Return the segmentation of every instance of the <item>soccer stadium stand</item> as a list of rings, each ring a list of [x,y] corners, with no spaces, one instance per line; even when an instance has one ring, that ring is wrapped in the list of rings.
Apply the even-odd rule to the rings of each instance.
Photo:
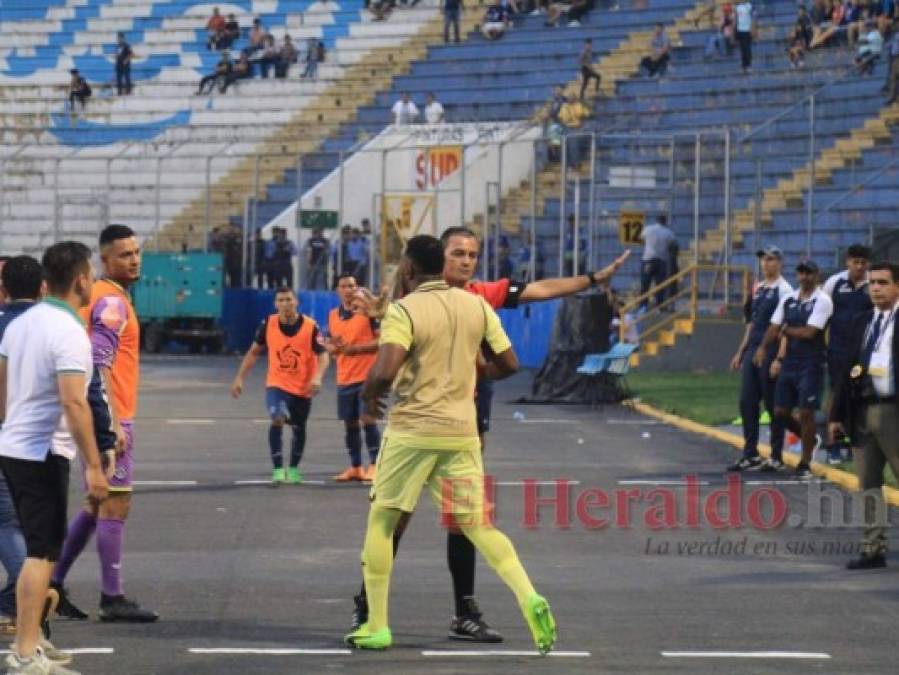
[[[389,124],[389,108],[404,90],[420,103],[427,91],[436,91],[450,121],[540,120],[554,85],[568,83],[567,90],[577,92],[578,54],[583,39],[591,36],[603,83],[594,114],[581,131],[596,134],[595,188],[596,264],[607,262],[618,249],[617,217],[621,209],[668,212],[685,256],[691,259],[694,227],[698,225],[700,259],[721,261],[727,208],[731,224],[732,263],[750,263],[752,243],[760,239],[780,244],[791,258],[806,252],[810,157],[815,157],[812,256],[830,262],[835,248],[868,236],[870,228],[886,223],[899,183],[893,162],[895,107],[884,107],[880,91],[885,63],[868,78],[851,73],[851,51],[833,47],[809,53],[802,69],[791,69],[784,43],[796,12],[791,2],[771,2],[758,9],[753,71],[742,75],[737,57],[709,60],[703,52],[711,31],[699,17],[706,4],[679,0],[623,1],[616,11],[597,7],[576,27],[546,28],[543,16],[515,16],[514,29],[498,40],[487,40],[476,29],[484,7],[471,7],[464,13],[462,45],[443,45],[440,8],[427,0],[413,8],[400,7],[385,21],[374,22],[358,1],[259,0],[218,3],[223,13],[234,12],[245,29],[258,16],[277,38],[289,32],[299,46],[309,37],[322,38],[329,52],[316,81],[300,81],[296,66],[287,80],[243,80],[225,95],[194,96],[199,77],[211,71],[219,55],[206,49],[205,23],[214,3],[143,0],[13,0],[0,7],[0,113],[3,124],[0,195],[3,249],[35,249],[62,232],[94,231],[99,220],[127,220],[145,234],[160,232],[163,247],[200,246],[204,228],[241,221],[249,197],[260,195],[254,222],[262,226],[296,199],[298,179],[309,189],[360,144]],[[540,158],[534,223],[549,274],[559,273],[560,220],[577,211],[583,233],[590,218],[589,161],[570,168],[569,176],[580,180],[579,205],[571,187],[561,196],[559,164]],[[503,195],[500,221],[514,248],[526,240],[531,221],[529,184]],[[675,45],[668,74],[651,80],[638,71],[656,22],[663,22]],[[123,31],[135,49],[135,93],[124,98],[111,95],[116,31]],[[69,111],[63,94],[71,67],[77,67],[96,90],[84,111]],[[650,178],[649,188],[620,178],[622,170]],[[696,186],[696,133],[701,134],[700,182]],[[724,162],[725,130],[730,130],[731,163]],[[482,226],[496,214],[474,214],[472,224]],[[810,94],[815,94],[813,134],[808,115]],[[625,279],[635,283],[637,260]],[[245,36],[232,47],[235,53],[245,44]],[[302,177],[294,169],[302,154]]]

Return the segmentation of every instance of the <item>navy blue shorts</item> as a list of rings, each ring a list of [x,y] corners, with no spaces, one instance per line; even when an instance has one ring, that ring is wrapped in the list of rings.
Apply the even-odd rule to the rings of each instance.
[[[797,408],[809,410],[817,410],[820,406],[823,378],[823,363],[818,359],[809,359],[792,363],[784,362],[783,366],[777,381],[774,400],[775,407],[790,410]]]
[[[303,426],[306,422],[311,408],[311,399],[294,395],[275,387],[267,387],[266,392],[266,405],[269,416],[272,421],[280,419],[292,426]]]
[[[478,380],[476,392],[476,404],[477,426],[479,435],[482,435],[490,430],[491,407],[494,387],[493,380]]]
[[[357,383],[349,385],[339,386],[337,396],[337,411],[338,419],[345,421],[359,420],[363,409],[361,395],[364,383]]]

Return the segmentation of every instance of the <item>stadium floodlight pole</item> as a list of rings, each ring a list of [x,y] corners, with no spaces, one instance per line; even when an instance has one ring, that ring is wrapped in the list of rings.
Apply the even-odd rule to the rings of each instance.
[[[815,160],[816,106],[816,97],[813,93],[809,99],[809,182],[807,202],[807,222],[806,245],[806,259],[811,258],[812,240],[812,234],[814,211],[814,199],[816,164]]]
[[[699,264],[700,211],[701,203],[701,176],[702,136],[700,132],[695,133],[694,150],[694,167],[693,212],[693,260],[695,266]]]
[[[559,227],[559,261],[558,276],[564,276],[564,253],[565,217],[566,205],[565,201],[567,185],[567,153],[568,135],[563,135],[562,140],[560,174],[560,204]]]
[[[532,155],[530,177],[530,250],[528,276],[528,281],[532,282],[536,280],[536,221],[537,199],[537,171],[538,155],[537,140],[532,141]]]
[[[590,133],[591,142],[590,153],[590,183],[588,199],[588,229],[589,233],[588,248],[588,260],[586,266],[588,270],[595,268],[595,239],[596,231],[595,220],[595,186],[597,174],[596,169],[596,131]]]

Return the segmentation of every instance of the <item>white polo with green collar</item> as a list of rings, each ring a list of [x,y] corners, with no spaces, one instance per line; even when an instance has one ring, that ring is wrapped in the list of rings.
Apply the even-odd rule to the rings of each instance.
[[[0,456],[33,461],[44,461],[51,448],[51,440],[62,422],[63,412],[59,394],[58,377],[63,376],[82,377],[86,393],[89,385],[92,362],[91,346],[83,322],[68,304],[51,297],[24,313],[9,325],[0,344],[0,357],[7,362],[7,399],[6,418],[0,434]],[[53,453],[72,459],[74,455],[71,447],[54,448]]]

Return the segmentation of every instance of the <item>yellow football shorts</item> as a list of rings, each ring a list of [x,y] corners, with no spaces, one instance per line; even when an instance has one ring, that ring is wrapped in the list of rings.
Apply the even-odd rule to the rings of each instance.
[[[485,514],[484,472],[478,437],[452,439],[417,436],[393,433],[388,428],[385,432],[378,458],[376,477],[370,492],[370,500],[379,506],[413,512],[424,487],[428,487],[433,500],[443,515],[466,516]]]

